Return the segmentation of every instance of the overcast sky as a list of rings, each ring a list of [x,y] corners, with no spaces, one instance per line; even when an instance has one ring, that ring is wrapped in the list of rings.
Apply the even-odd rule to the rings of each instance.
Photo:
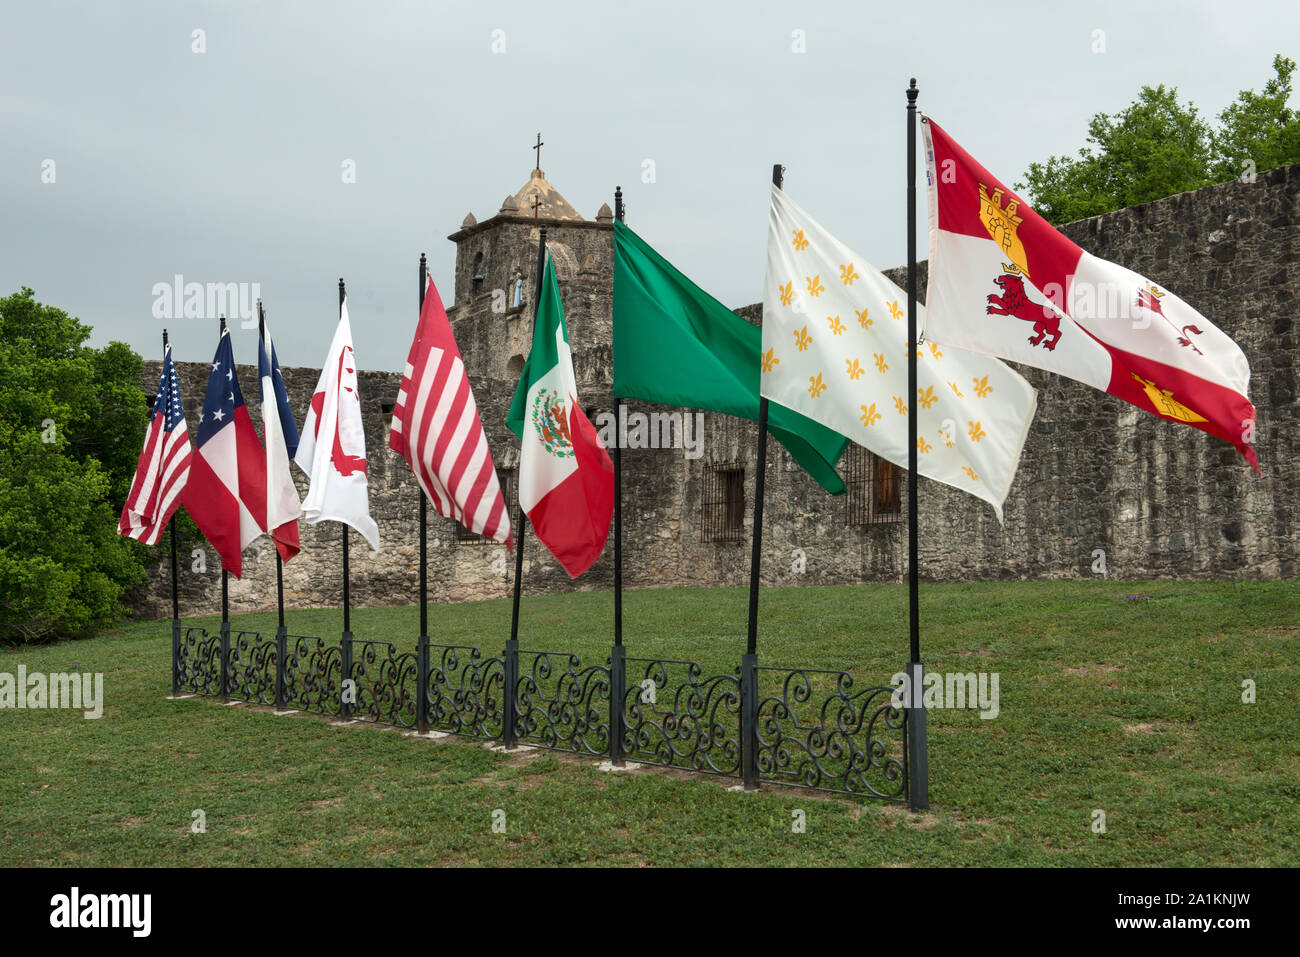
[[[553,185],[588,219],[623,185],[630,226],[697,282],[732,307],[760,300],[771,165],[785,163],[787,192],[843,241],[882,269],[905,262],[905,85],[916,75],[921,105],[998,177],[1014,183],[1030,161],[1081,147],[1092,113],[1123,109],[1144,84],[1174,84],[1209,116],[1267,79],[1275,52],[1300,59],[1300,4],[1092,2],[1086,4],[931,2],[523,3],[276,2],[49,2],[6,5],[0,22],[0,295],[24,286],[93,326],[95,345],[118,338],[153,359],[166,324],[180,360],[209,360],[215,345],[215,321],[154,318],[154,285],[182,274],[187,282],[259,282],[282,364],[319,367],[336,318],[337,278],[346,276],[357,355],[362,368],[400,370],[415,324],[418,253],[428,252],[434,279],[450,305],[455,246],[447,240],[468,211],[485,220],[528,179],[535,133],[543,134],[542,166]],[[236,328],[233,345],[239,362],[256,362],[256,332]],[[355,184],[341,181],[346,160],[355,162]],[[642,182],[646,159],[654,161],[654,183]],[[206,52],[194,53],[194,30],[201,30]],[[923,209],[917,255],[925,256]]]

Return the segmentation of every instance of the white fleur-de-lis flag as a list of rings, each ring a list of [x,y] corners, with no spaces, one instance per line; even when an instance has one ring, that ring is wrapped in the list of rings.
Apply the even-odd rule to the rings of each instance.
[[[999,520],[1036,407],[1036,393],[1026,380],[998,359],[921,341],[917,364],[917,396],[908,396],[906,296],[900,288],[832,236],[778,188],[773,185],[763,314],[762,395],[837,431],[876,454],[904,468],[908,466],[908,415],[917,414],[918,473],[975,495],[992,505]]]

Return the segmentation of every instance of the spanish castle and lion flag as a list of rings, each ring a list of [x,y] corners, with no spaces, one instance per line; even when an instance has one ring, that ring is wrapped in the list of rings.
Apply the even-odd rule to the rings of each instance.
[[[520,438],[519,503],[541,540],[574,579],[587,570],[601,554],[606,542],[614,506],[613,464],[602,443],[579,403],[570,347],[554,267],[548,255],[543,276],[531,348],[507,417],[507,426]]]
[[[1003,508],[1036,407],[1036,393],[1021,376],[997,359],[923,341],[917,355],[917,396],[908,396],[908,333],[905,315],[906,294],[860,256],[839,242],[776,186],[772,187],[762,334],[762,395],[834,430],[903,468],[908,468],[908,415],[917,415],[917,466],[919,474],[968,492],[990,503],[1001,521]]]
[[[1188,424],[1233,444],[1253,467],[1259,468],[1252,446],[1256,412],[1248,398],[1249,362],[1235,342],[1179,297],[1133,271],[1090,255],[1057,231],[981,165],[931,119],[923,124],[929,195],[930,247],[925,338],[941,344],[962,347],[1052,371],[1098,388],[1168,420]]]

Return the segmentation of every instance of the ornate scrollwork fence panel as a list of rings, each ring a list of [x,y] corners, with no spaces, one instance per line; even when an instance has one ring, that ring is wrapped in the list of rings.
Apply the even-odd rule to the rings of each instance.
[[[284,667],[285,679],[285,701],[287,707],[320,714],[341,715],[341,677],[342,663],[340,646],[328,644],[325,639],[311,636],[288,635],[286,641],[287,653]]]
[[[426,688],[429,727],[436,730],[484,739],[502,738],[504,719],[504,661],[502,656],[485,657],[478,647],[429,644],[429,670]]]
[[[628,657],[623,711],[624,749],[628,761],[730,776],[740,772],[740,680],[734,675],[703,676],[702,665],[692,661]]]
[[[417,660],[414,652],[398,652],[395,643],[379,640],[354,640],[351,676],[356,684],[356,699],[352,709],[352,717],[407,728],[415,727],[415,706],[417,690]]]
[[[854,678],[846,672],[811,669],[785,669],[760,666],[756,729],[759,777],[786,785],[859,794],[897,801],[906,801],[905,711],[893,704],[891,685],[854,689]]]
[[[274,704],[276,691],[277,651],[274,635],[265,639],[261,633],[249,631],[232,631],[230,635],[229,654],[229,664],[226,693],[228,697],[256,704]]]
[[[228,642],[198,626],[174,634],[173,684],[177,691],[271,705],[277,702],[277,681],[282,681],[283,707],[325,715],[343,715],[343,677],[356,682],[348,713],[356,718],[403,728],[419,728],[421,704],[428,729],[474,738],[503,741],[709,774],[741,777],[748,766],[747,784],[761,781],[903,802],[908,797],[906,712],[893,704],[893,686],[855,687],[855,678],[845,671],[757,666],[748,655],[733,673],[706,676],[700,663],[687,660],[627,657],[619,646],[603,664],[583,666],[577,654],[518,650],[513,640],[500,655],[486,656],[475,646],[416,643],[413,650],[401,651],[393,641],[352,639],[348,675],[341,641],[301,635],[284,635],[284,661],[279,661],[279,638],[252,631],[230,631]],[[746,762],[745,728],[752,726],[753,759]]]
[[[221,695],[221,643],[219,634],[210,634],[202,627],[186,627],[183,632],[175,665],[176,687],[182,693],[217,696]]]
[[[610,739],[609,716],[610,686],[610,668],[598,665],[582,667],[578,655],[521,650],[519,654],[519,675],[515,690],[516,714],[515,727],[518,740],[552,749],[591,754],[608,754]]]

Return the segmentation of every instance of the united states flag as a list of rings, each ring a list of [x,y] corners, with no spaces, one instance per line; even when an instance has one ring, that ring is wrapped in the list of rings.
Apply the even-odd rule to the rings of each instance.
[[[416,336],[411,347],[396,402],[389,440],[390,448],[403,455],[438,514],[458,520],[465,528],[486,538],[512,545],[509,511],[501,491],[468,378],[444,308],[434,284],[429,277]]]
[[[132,486],[121,515],[119,529],[121,534],[149,545],[157,544],[163,530],[179,505],[180,494],[188,480],[191,458],[191,445],[183,412],[171,348],[166,346],[161,377],[148,428]]]

